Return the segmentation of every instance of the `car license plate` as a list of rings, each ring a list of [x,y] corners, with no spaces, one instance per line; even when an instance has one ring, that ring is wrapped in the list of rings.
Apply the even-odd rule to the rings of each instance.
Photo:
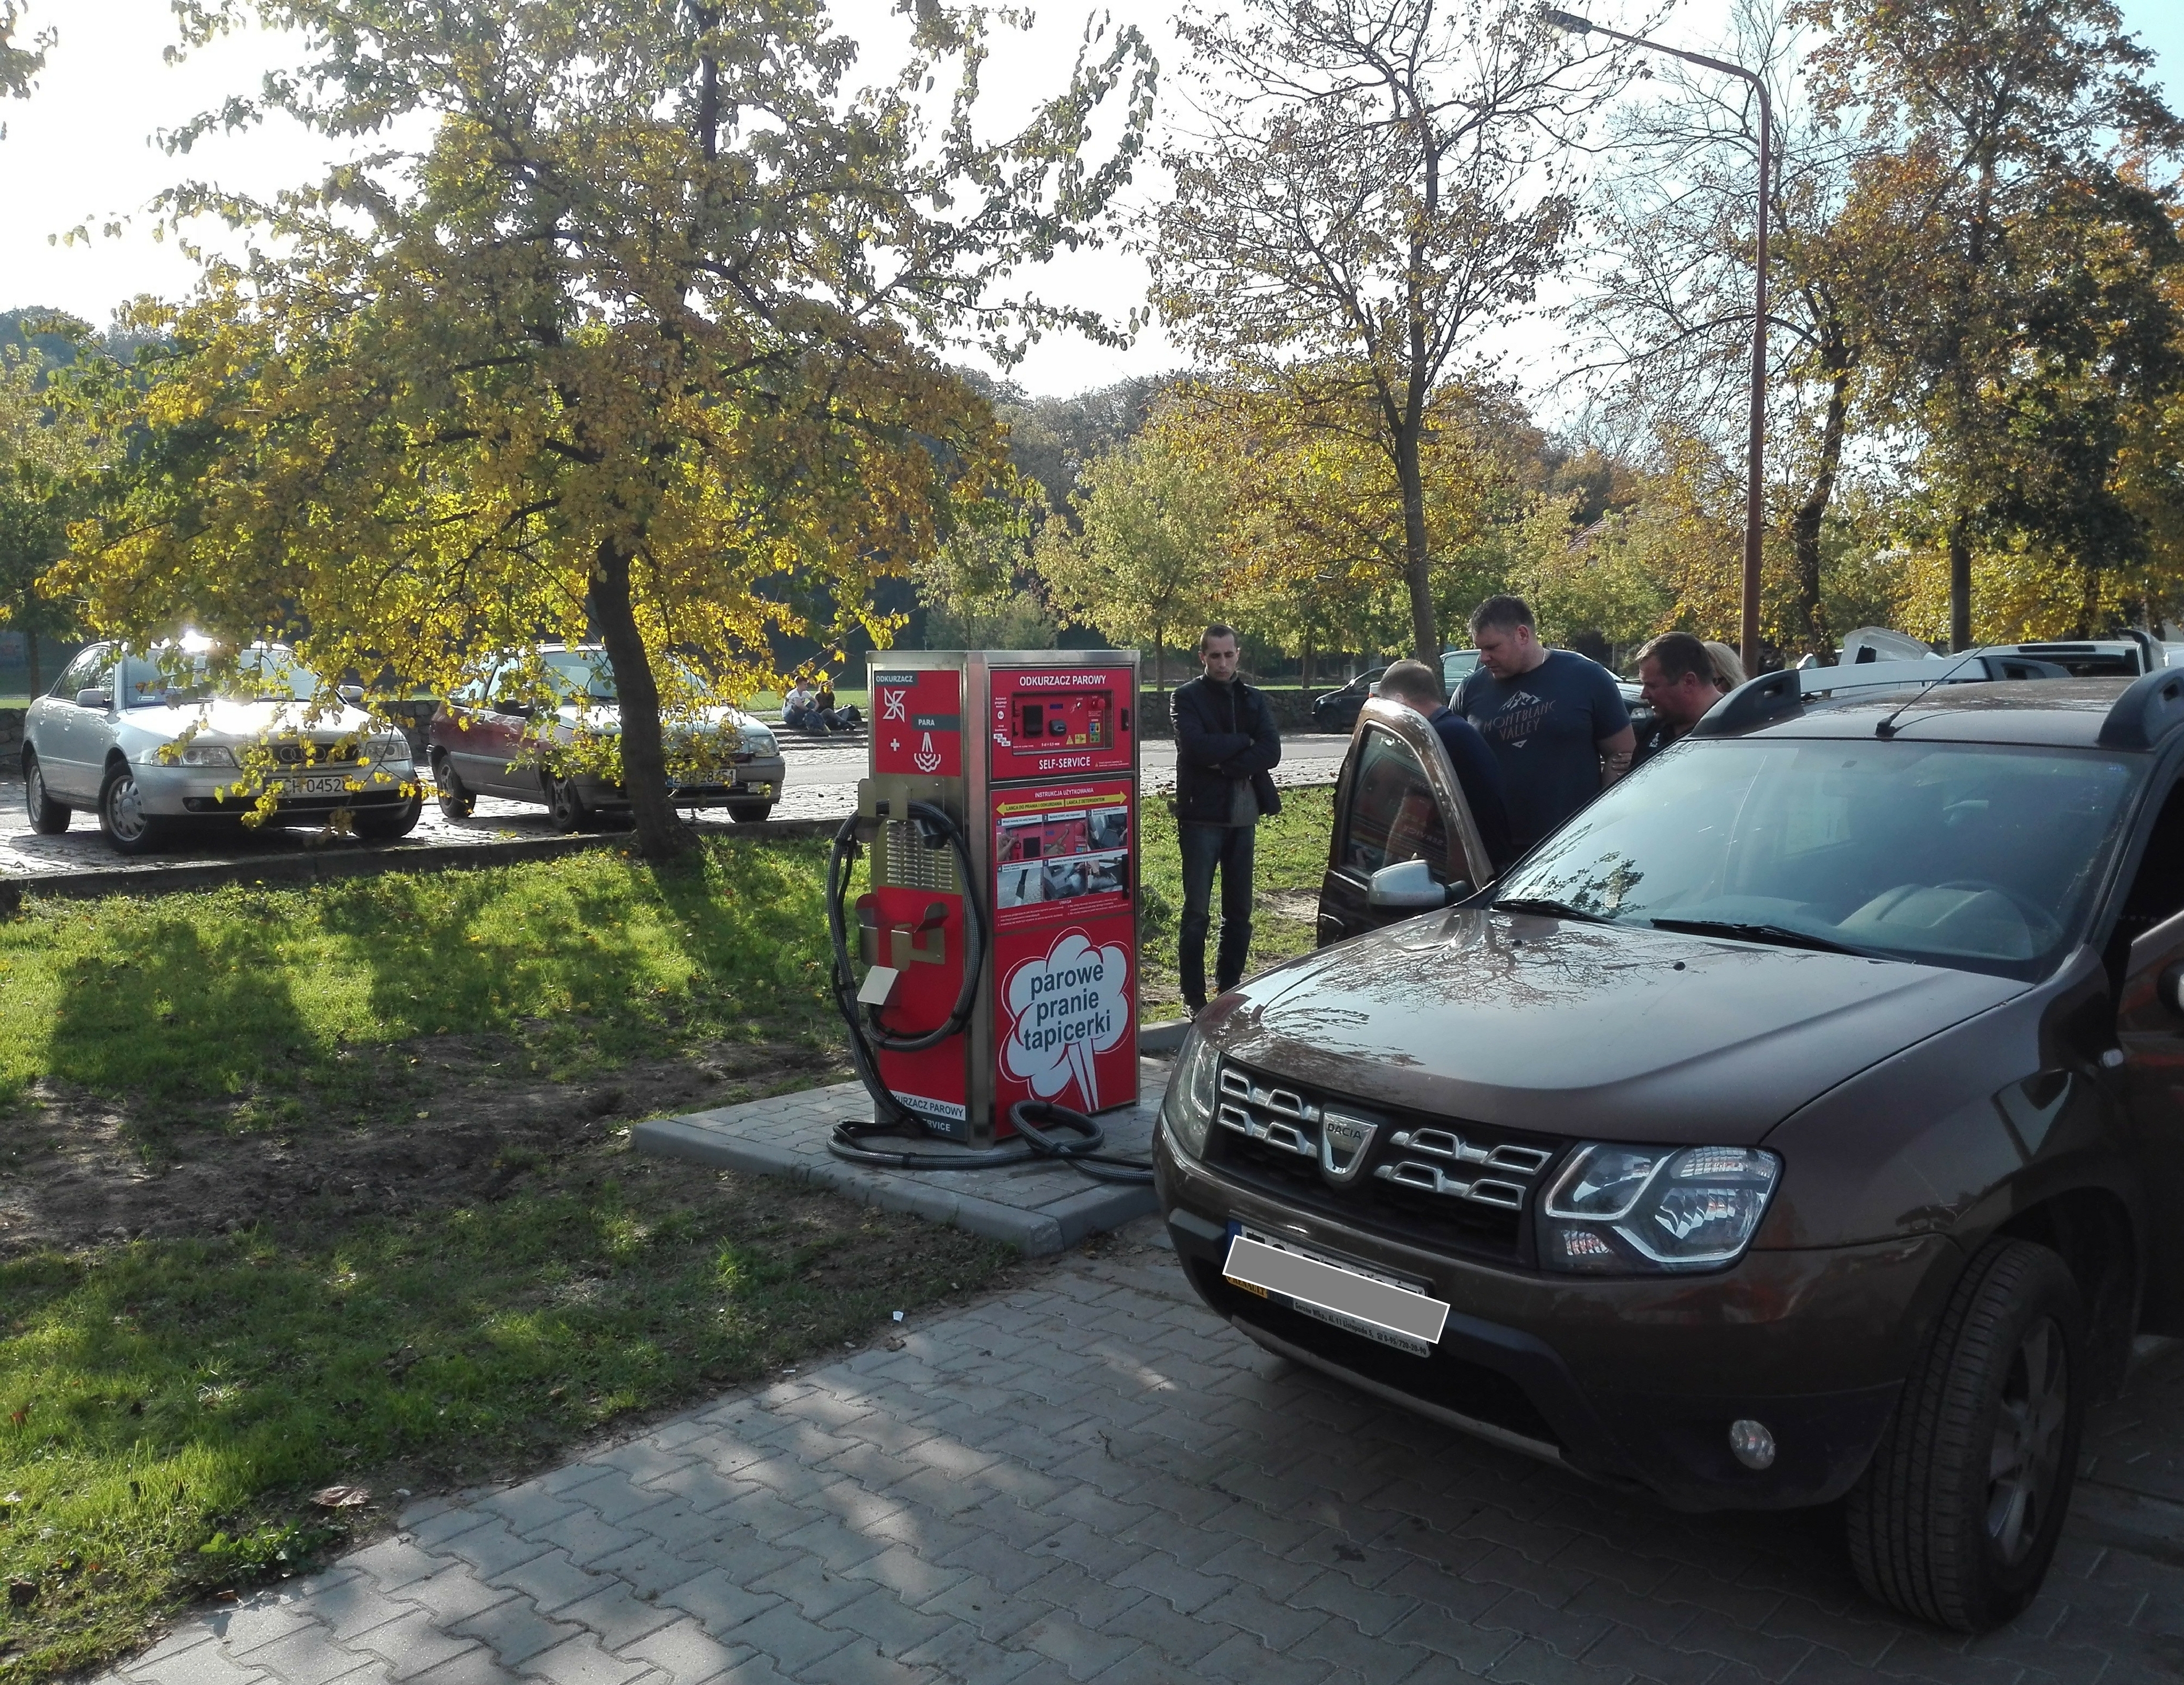
[[[275,779],[272,783],[281,795],[295,796],[337,795],[347,792],[349,781],[347,774],[302,775]]]
[[[1346,1262],[1335,1261],[1280,1238],[1234,1226],[1223,1272],[1229,1282],[1262,1296],[1278,1296],[1296,1311],[1385,1345],[1426,1357],[1441,1336],[1451,1306],[1409,1282]]]

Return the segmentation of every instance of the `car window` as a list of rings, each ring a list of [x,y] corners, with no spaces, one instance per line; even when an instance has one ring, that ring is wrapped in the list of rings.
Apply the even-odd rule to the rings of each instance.
[[[2025,977],[2037,976],[2081,927],[2142,775],[2139,764],[2104,754],[2003,746],[1837,740],[1793,742],[1686,741],[1605,792],[1502,883],[1501,897],[1558,902],[1611,921],[1704,923],[1798,933],[1817,944]]]
[[[100,672],[109,660],[108,646],[99,645],[84,650],[68,664],[54,683],[49,694],[72,700],[80,691],[98,687]]]
[[[242,700],[312,700],[321,688],[321,680],[282,646],[270,646],[239,651],[227,671],[214,670],[219,665],[207,652],[169,648],[125,657],[120,665],[121,697],[124,707],[159,706],[203,701],[214,696]]]
[[[572,700],[580,698],[592,703],[613,703],[617,700],[615,677],[610,660],[604,651],[549,651],[543,658],[549,681],[561,696]]]
[[[2184,779],[2172,784],[2158,814],[2120,918],[2120,934],[2129,941],[2184,910]]]
[[[1340,857],[1344,870],[1364,877],[1388,865],[1420,859],[1427,860],[1435,877],[1445,881],[1449,845],[1441,809],[1418,756],[1394,735],[1377,727],[1369,729],[1359,748]]]

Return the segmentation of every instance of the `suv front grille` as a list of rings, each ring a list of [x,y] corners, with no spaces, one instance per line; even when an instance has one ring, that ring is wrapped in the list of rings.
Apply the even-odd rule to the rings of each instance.
[[[1531,1198],[1564,1144],[1556,1139],[1440,1118],[1428,1120],[1382,1108],[1355,1106],[1224,1060],[1219,1071],[1214,1128],[1209,1132],[1207,1158],[1235,1180],[1268,1195],[1395,1239],[1517,1262],[1528,1261]]]

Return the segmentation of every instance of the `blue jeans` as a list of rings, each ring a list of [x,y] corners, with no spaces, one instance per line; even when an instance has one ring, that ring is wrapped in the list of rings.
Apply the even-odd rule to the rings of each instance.
[[[1184,878],[1184,903],[1178,936],[1180,982],[1184,1002],[1195,1008],[1206,1001],[1205,959],[1214,876],[1217,867],[1221,879],[1221,931],[1216,968],[1216,993],[1226,992],[1241,980],[1249,949],[1253,895],[1255,826],[1232,826],[1183,820],[1178,825]]]

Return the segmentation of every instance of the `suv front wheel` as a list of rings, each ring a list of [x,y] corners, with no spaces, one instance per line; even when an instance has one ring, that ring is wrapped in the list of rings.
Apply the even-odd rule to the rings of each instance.
[[[1871,1465],[1850,1496],[1847,1516],[1849,1550],[1860,1582],[1872,1596],[1908,1615],[1966,1632],[1985,1632],[2013,1618],[2033,1599],[2054,1552],[2073,1485],[2084,1408],[2082,1304],[2073,1275],[2055,1252],[2024,1241],[1996,1240],[1975,1257],[1953,1294],[1932,1343],[1908,1378]]]

